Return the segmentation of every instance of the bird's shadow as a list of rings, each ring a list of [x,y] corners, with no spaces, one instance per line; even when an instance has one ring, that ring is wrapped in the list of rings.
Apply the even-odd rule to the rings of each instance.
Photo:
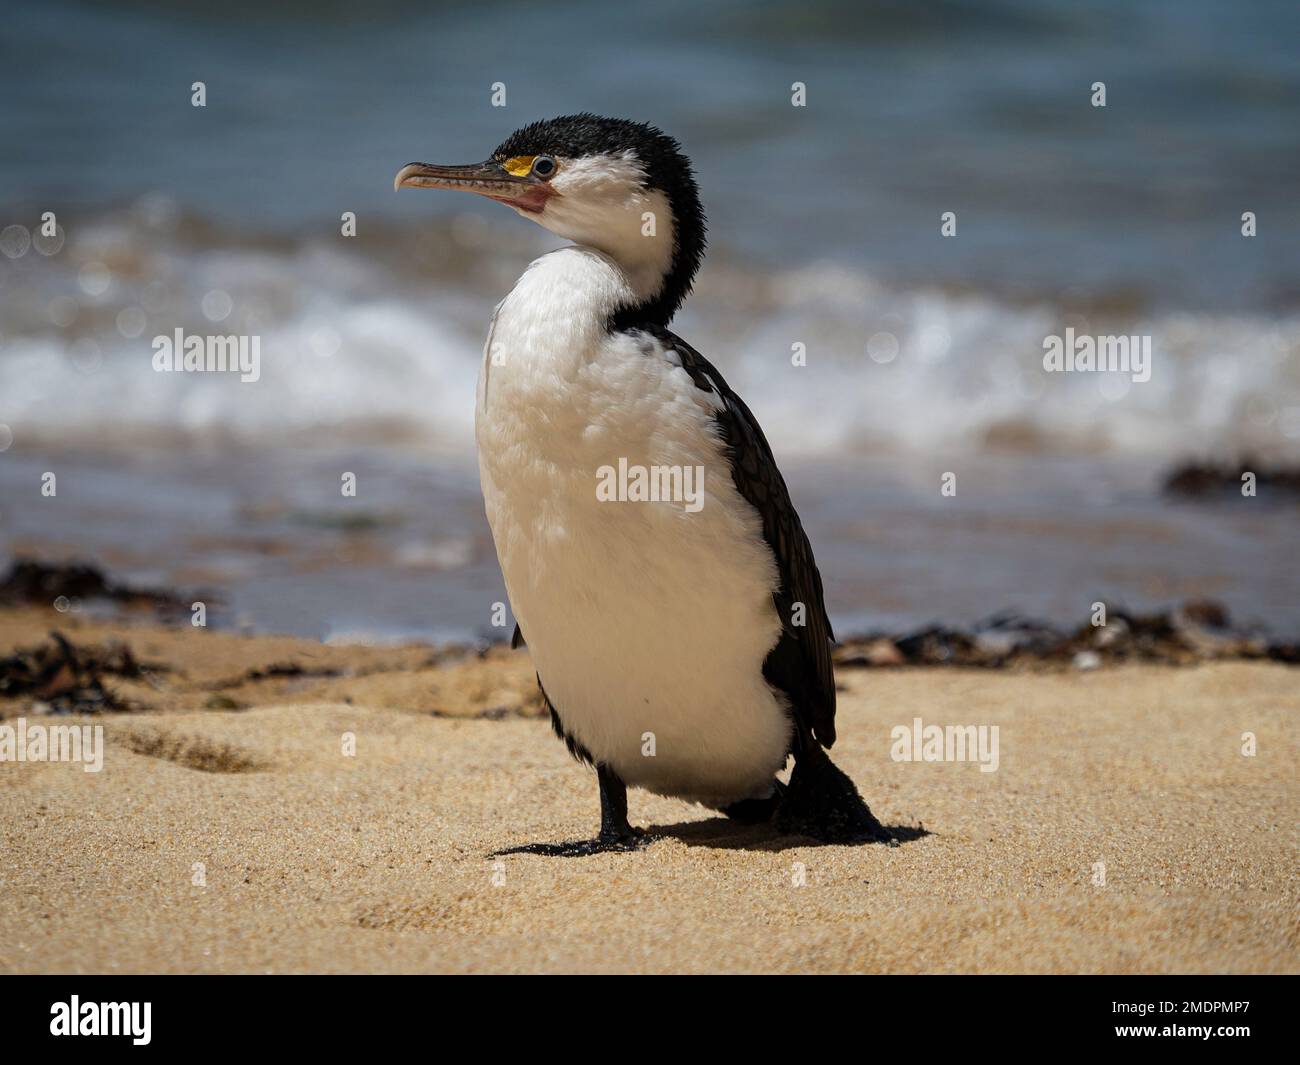
[[[686,821],[668,825],[654,825],[647,828],[643,846],[651,845],[657,838],[672,838],[689,846],[723,850],[780,852],[788,849],[839,845],[805,836],[781,834],[773,825],[741,825],[722,816],[700,821]],[[540,843],[526,844],[494,852],[489,857],[495,858],[515,854],[529,853],[550,856],[577,857],[603,852],[602,848],[592,848],[589,841],[574,841],[567,843]],[[935,834],[920,825],[886,825],[893,839],[887,846],[898,846]]]
[[[846,845],[832,843],[806,836],[782,834],[771,824],[752,826],[741,825],[724,817],[715,817],[700,821],[687,821],[669,825],[654,825],[646,829],[648,835],[672,838],[692,847],[704,847],[714,849],[777,852],[798,848]],[[885,825],[893,839],[887,846],[899,846],[933,834],[921,825]],[[867,846],[866,842],[852,845]]]

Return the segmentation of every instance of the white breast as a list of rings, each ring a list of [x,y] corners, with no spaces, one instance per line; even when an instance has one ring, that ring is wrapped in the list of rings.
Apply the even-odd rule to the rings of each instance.
[[[771,599],[777,573],[756,512],[736,491],[720,445],[711,400],[645,336],[606,333],[606,317],[627,295],[627,282],[613,261],[587,248],[566,248],[535,261],[497,311],[480,375],[477,432],[485,505],[512,605],[545,688],[570,735],[629,784],[716,805],[768,794],[773,776],[785,762],[791,727],[788,714],[762,676],[762,662],[779,636],[779,622]],[[704,467],[702,506],[692,514],[684,501],[599,501],[597,471],[622,459],[630,466]]]

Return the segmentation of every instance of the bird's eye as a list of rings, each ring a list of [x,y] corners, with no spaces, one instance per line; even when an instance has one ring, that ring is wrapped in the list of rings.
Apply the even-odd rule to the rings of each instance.
[[[539,155],[534,159],[532,167],[532,173],[539,178],[548,179],[553,176],[557,169],[557,165],[555,161],[552,157],[544,155]]]

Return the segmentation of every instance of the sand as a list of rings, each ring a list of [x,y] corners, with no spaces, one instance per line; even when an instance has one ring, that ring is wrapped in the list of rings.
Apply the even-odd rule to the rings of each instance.
[[[303,641],[91,624],[32,610],[0,612],[0,652],[38,641],[55,620],[76,641],[122,636],[140,655],[184,671],[114,686],[138,696],[142,711],[72,721],[106,726],[104,771],[68,764],[0,764],[0,972],[1294,972],[1300,969],[1296,850],[1298,672],[1279,664],[1230,662],[1187,667],[1127,666],[1084,674],[925,669],[843,671],[836,758],[886,824],[911,829],[899,846],[817,846],[734,825],[697,806],[631,791],[631,820],[662,836],[642,852],[575,858],[490,855],[514,844],[590,836],[598,815],[595,775],[573,762],[536,712],[526,651],[459,659],[422,649],[323,647]],[[999,725],[999,766],[891,761],[890,729],[920,716],[926,723]],[[343,676],[254,679],[222,689],[241,709],[206,709],[213,689],[251,666],[309,660]],[[0,716],[50,722],[12,699]],[[1242,732],[1256,734],[1257,754],[1242,755]]]

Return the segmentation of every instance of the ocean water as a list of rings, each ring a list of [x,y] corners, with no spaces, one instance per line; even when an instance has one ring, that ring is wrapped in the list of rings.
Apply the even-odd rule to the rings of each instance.
[[[1073,622],[1104,595],[1144,607],[1205,593],[1278,628],[1298,629],[1295,505],[1266,500],[1207,506],[1172,504],[1159,494],[1160,474],[1182,458],[1300,458],[1300,8],[1291,3],[1065,2],[602,4],[223,4],[181,13],[163,4],[13,0],[0,43],[0,502],[3,553],[94,556],[129,577],[217,589],[226,621],[320,636],[480,633],[502,593],[477,496],[472,449],[473,384],[488,316],[530,258],[561,242],[496,205],[448,194],[391,191],[392,174],[409,159],[479,160],[518,124],[586,108],[654,121],[680,138],[696,165],[711,226],[709,259],[675,328],[720,367],[757,413],[785,467],[821,560],[833,614],[843,629],[969,619],[1010,606]],[[174,330],[259,336],[261,380],[153,372],[151,340]],[[1150,336],[1151,378],[1043,372],[1043,337],[1065,332]],[[60,470],[59,497],[40,497],[40,474]],[[338,497],[343,471],[359,473],[358,499]],[[939,497],[940,474],[958,472],[957,498]],[[38,235],[44,211],[56,213],[59,236]],[[356,212],[357,237],[340,235],[342,212]],[[957,236],[940,236],[942,212],[956,212]],[[207,107],[190,106],[193,82],[205,81]],[[1107,107],[1088,102],[1095,81],[1107,83]],[[807,107],[790,106],[794,81],[807,85]],[[1258,235],[1241,236],[1242,212],[1255,212]],[[490,106],[496,82],[505,84],[507,107]]]

